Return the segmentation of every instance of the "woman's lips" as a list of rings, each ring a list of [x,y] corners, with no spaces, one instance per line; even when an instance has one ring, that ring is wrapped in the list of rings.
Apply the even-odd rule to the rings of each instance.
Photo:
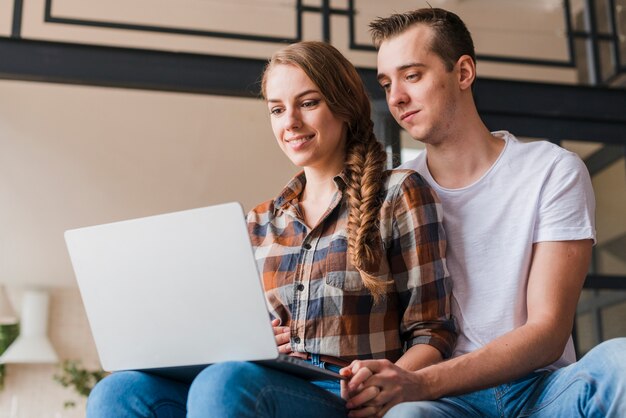
[[[286,139],[285,140],[285,141],[291,148],[296,150],[300,148],[309,141],[314,138],[315,134],[310,134],[312,135],[300,135]]]

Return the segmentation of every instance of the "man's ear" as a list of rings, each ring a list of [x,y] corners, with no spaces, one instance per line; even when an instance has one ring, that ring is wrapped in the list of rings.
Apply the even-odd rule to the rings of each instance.
[[[458,60],[456,64],[458,71],[458,79],[460,88],[463,90],[471,88],[472,85],[476,77],[476,67],[474,62],[469,55],[462,55]]]

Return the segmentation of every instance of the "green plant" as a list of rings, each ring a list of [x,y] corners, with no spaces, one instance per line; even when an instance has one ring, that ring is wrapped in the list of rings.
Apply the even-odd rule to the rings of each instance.
[[[19,334],[19,324],[0,324],[0,355],[6,350],[17,337]],[[4,388],[4,383],[5,373],[6,373],[4,364],[0,364],[0,390]]]
[[[54,380],[58,382],[64,387],[73,387],[76,392],[81,396],[88,397],[88,396],[95,385],[109,373],[102,370],[88,370],[82,367],[80,361],[66,360],[59,364],[60,369],[60,373],[53,376]],[[76,406],[74,401],[66,401],[63,405],[67,408]]]

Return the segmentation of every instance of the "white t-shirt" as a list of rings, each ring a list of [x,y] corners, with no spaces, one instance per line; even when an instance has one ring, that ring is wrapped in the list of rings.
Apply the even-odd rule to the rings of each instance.
[[[595,239],[595,201],[588,171],[577,155],[545,141],[522,143],[505,130],[492,133],[505,141],[504,149],[492,167],[475,183],[461,189],[446,189],[436,184],[427,167],[425,151],[413,160],[403,164],[401,168],[412,169],[420,173],[436,191],[442,202],[444,228],[448,239],[447,261],[453,284],[452,311],[460,331],[454,357],[480,348],[496,338],[524,324],[527,320],[526,293],[533,242]],[[571,337],[562,357],[547,369],[559,368],[576,361]]]

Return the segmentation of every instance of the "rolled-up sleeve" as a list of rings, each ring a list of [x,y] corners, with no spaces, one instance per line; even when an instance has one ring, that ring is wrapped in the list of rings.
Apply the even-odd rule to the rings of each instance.
[[[398,296],[400,319],[400,335],[407,349],[417,344],[428,344],[438,349],[447,359],[452,353],[456,339],[456,331],[450,305],[452,283],[447,269],[445,260],[446,240],[442,222],[442,207],[436,194],[419,174],[413,173],[406,177],[394,198],[393,209],[393,237],[388,249],[388,257]]]

